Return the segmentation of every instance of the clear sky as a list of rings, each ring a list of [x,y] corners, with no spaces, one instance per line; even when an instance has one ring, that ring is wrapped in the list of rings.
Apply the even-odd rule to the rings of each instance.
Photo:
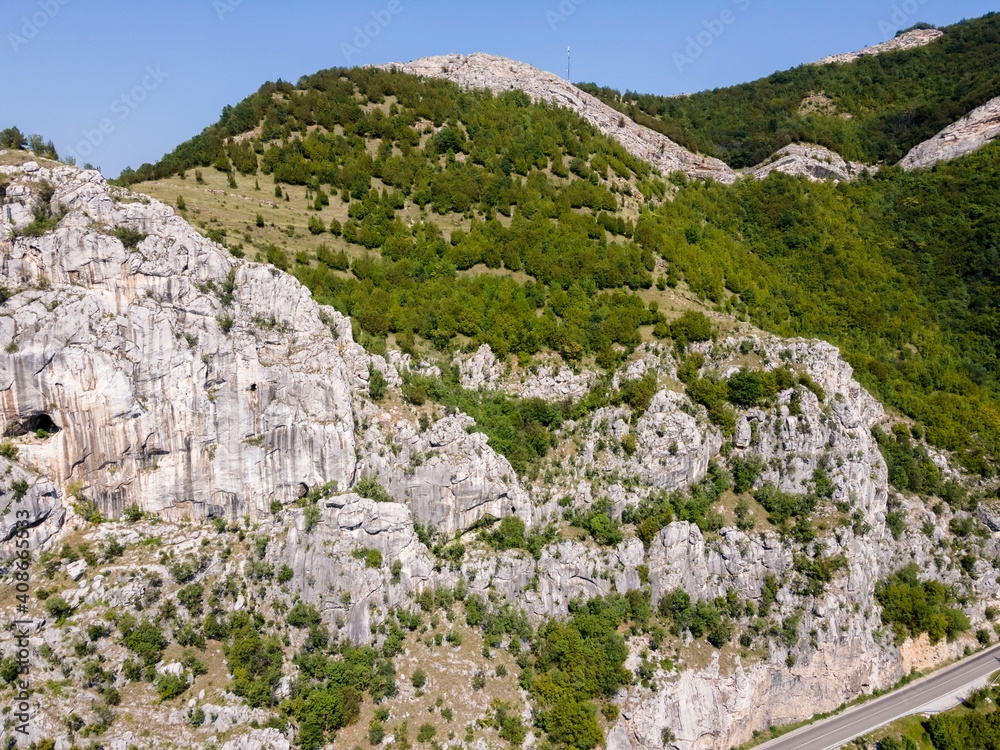
[[[154,161],[219,118],[223,105],[236,103],[269,80],[296,81],[300,76],[331,67],[410,60],[431,55],[482,51],[517,59],[565,76],[567,44],[572,47],[571,79],[647,93],[668,94],[690,92],[748,81],[829,55],[879,43],[919,21],[942,25],[988,13],[996,3],[985,0],[713,0],[698,2],[617,0],[472,0],[464,3],[433,0],[307,0],[278,3],[273,0],[3,0],[0,47],[4,84],[0,99],[0,128],[16,125],[26,134],[37,132],[52,140],[62,155],[71,153],[100,167],[106,176],[117,176],[123,167]]]

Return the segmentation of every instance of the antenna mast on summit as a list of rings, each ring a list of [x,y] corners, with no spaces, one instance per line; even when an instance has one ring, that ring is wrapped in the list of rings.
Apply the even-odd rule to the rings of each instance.
[[[567,82],[570,82],[570,46],[567,46]]]

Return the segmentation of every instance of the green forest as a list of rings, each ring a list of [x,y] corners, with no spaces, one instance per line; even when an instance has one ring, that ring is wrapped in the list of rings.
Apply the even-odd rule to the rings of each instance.
[[[915,437],[954,452],[968,469],[989,476],[1000,453],[998,262],[1000,247],[1000,148],[995,146],[916,174],[889,167],[850,184],[815,183],[781,174],[728,186],[659,175],[569,111],[531,102],[523,92],[465,92],[445,81],[423,80],[394,71],[333,69],[291,83],[269,83],[235,107],[226,107],[221,120],[155,164],[122,173],[123,184],[204,168],[245,175],[270,174],[279,185],[305,185],[317,210],[335,200],[346,204],[348,219],[327,225],[314,214],[308,229],[320,246],[313,254],[260,245],[254,257],[295,274],[319,300],[353,317],[368,344],[392,337],[404,352],[489,344],[499,356],[555,351],[573,363],[592,355],[601,368],[615,365],[647,335],[685,345],[688,336],[636,292],[684,285],[710,307],[780,335],[824,338],[840,347],[859,379],[879,400],[922,424]],[[865,117],[834,118],[843,138],[835,143],[808,132],[800,136],[836,146],[851,158],[895,158],[996,91],[994,58],[1000,17],[991,15],[953,27],[927,48],[866,58],[847,65],[805,66],[754,84],[666,101],[693,116],[698,101],[714,111],[713,128],[741,121],[749,137],[783,137],[781,122],[756,119],[752,109],[785,111],[774,103],[782,90],[792,114],[803,93],[821,89],[849,111],[853,96],[869,96]],[[879,127],[920,100],[934,117],[910,117],[905,128]],[[729,422],[722,401],[694,388],[722,426]],[[629,217],[622,210],[626,193],[643,196],[642,209]],[[698,123],[680,123],[689,138],[708,137]],[[327,249],[323,238],[351,249],[351,256]],[[243,245],[213,230],[240,257]],[[250,236],[234,225],[229,237]]]
[[[321,300],[354,317],[368,335],[383,336],[393,333],[403,349],[411,349],[415,335],[444,349],[459,335],[489,344],[501,357],[509,352],[532,354],[544,346],[573,358],[609,351],[614,343],[632,349],[640,342],[638,327],[667,321],[630,292],[653,286],[654,257],[631,240],[635,225],[618,214],[623,191],[641,190],[649,201],[661,199],[669,188],[651,169],[568,111],[531,103],[524,93],[462,92],[452,84],[370,69],[334,70],[302,79],[298,84],[269,84],[234,108],[227,107],[220,121],[155,164],[123,172],[120,181],[126,185],[203,166],[245,174],[271,174],[278,183],[309,186],[315,193],[316,209],[334,199],[350,204],[346,223],[310,221],[309,230],[320,239],[331,234],[371,252],[353,261],[345,278],[346,257],[319,249],[315,264],[275,246],[260,248],[259,257],[295,274]],[[442,231],[440,216],[469,219],[469,230]],[[478,264],[506,273],[458,276]],[[418,206],[427,218],[404,222],[402,210]],[[262,128],[255,139],[231,140],[258,125]],[[533,278],[524,284],[510,278],[519,271]]]
[[[639,247],[652,248],[686,279],[692,290],[764,328],[786,336],[820,337],[840,346],[860,381],[879,399],[924,424],[929,443],[958,452],[967,467],[988,475],[992,458],[1000,454],[1000,426],[998,366],[1000,331],[998,256],[1000,249],[1000,196],[995,187],[1000,176],[1000,148],[991,145],[970,156],[915,174],[887,167],[874,178],[851,183],[813,183],[777,173],[765,181],[744,180],[733,186],[690,184],[672,201],[640,217],[634,233]]]
[[[822,145],[851,160],[872,164],[880,162],[895,163],[912,148],[1000,93],[1000,15],[992,14],[943,28],[944,36],[922,48],[864,57],[848,64],[804,65],[749,83],[679,97],[662,97],[580,83],[580,87],[644,125],[660,132],[693,151],[721,159],[736,169],[757,165],[784,146],[801,141]],[[837,113],[799,111],[805,98],[821,92],[833,102]]]

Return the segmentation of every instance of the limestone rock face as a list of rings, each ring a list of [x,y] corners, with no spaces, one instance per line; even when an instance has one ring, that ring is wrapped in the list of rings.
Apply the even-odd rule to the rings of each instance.
[[[294,279],[257,264],[239,262],[220,247],[200,236],[167,205],[110,189],[98,174],[64,167],[51,170],[29,165],[2,168],[13,181],[0,223],[0,282],[18,292],[7,301],[0,322],[0,344],[14,352],[0,359],[0,429],[10,436],[45,429],[51,438],[20,444],[21,460],[36,468],[61,490],[74,483],[107,516],[117,516],[131,503],[166,517],[260,514],[275,500],[290,501],[314,484],[334,480],[349,486],[355,470],[352,400],[344,362],[311,294]],[[35,206],[43,181],[55,187],[50,207],[66,206],[68,213],[55,230],[39,238],[11,236],[26,223],[20,209]],[[119,227],[148,235],[133,247],[126,247],[113,233]],[[10,204],[12,193],[26,202]]]
[[[763,163],[744,172],[758,180],[764,179],[775,171],[795,176],[803,176],[812,181],[824,181],[830,179],[837,181],[850,181],[856,179],[866,170],[873,174],[878,171],[876,166],[869,166],[856,162],[847,162],[838,154],[823,147],[812,144],[792,144],[779,150]]]
[[[25,549],[23,540],[27,540],[29,550],[35,551],[57,532],[62,525],[65,515],[57,488],[51,481],[39,477],[6,459],[0,457],[0,505],[3,509],[0,519],[0,543],[7,556],[15,554],[17,549]],[[22,523],[27,532],[27,538],[18,534]]]
[[[846,63],[854,61],[863,57],[877,55],[895,51],[911,49],[927,45],[944,34],[938,29],[915,29],[878,45],[871,46],[855,52],[832,55],[810,64],[815,65],[822,65],[834,63]]]
[[[661,134],[637,124],[626,116],[557,76],[524,63],[484,53],[477,53],[466,56],[456,54],[423,58],[407,63],[389,63],[378,67],[385,69],[394,68],[413,75],[447,79],[464,87],[489,89],[495,92],[507,91],[515,88],[523,90],[535,101],[545,101],[574,110],[606,136],[618,140],[631,155],[647,161],[665,174],[678,170],[693,178],[710,178],[729,184],[736,180],[736,173],[720,160],[694,154]]]
[[[369,641],[371,623],[381,623],[388,608],[403,604],[405,593],[423,588],[432,579],[433,561],[426,548],[417,538],[407,507],[403,504],[378,502],[352,494],[332,496],[321,502],[321,515],[315,527],[309,528],[304,511],[293,511],[285,542],[275,560],[291,567],[304,600],[315,603],[329,622],[339,617],[345,624],[345,634],[357,643]],[[351,554],[358,549],[374,549],[380,551],[385,569],[398,560],[401,571],[397,580],[386,576],[384,570],[367,566],[366,559],[358,559]],[[378,605],[375,613],[370,604]]]
[[[456,357],[455,363],[459,368],[462,387],[474,390],[482,387],[497,388],[503,376],[504,368],[497,360],[488,344],[483,344],[472,357],[464,358]]]
[[[931,166],[938,162],[950,160],[979,149],[997,138],[1000,133],[1000,97],[997,97],[971,112],[930,139],[916,146],[899,162],[899,166],[908,171]]]
[[[230,740],[222,745],[222,750],[290,750],[291,744],[287,738],[278,730],[273,728],[255,729],[246,734]]]
[[[365,415],[373,424],[362,436],[365,456],[360,466],[361,473],[377,475],[392,496],[410,506],[417,520],[435,530],[450,533],[467,529],[477,521],[486,518],[498,519],[508,515],[517,515],[530,525],[532,518],[532,503],[507,459],[491,449],[484,434],[465,431],[475,425],[474,420],[463,414],[445,417],[435,422],[424,432],[407,420],[394,421],[386,414],[369,409]]]

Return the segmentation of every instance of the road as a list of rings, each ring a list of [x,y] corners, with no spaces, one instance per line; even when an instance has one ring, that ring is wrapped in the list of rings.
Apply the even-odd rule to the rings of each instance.
[[[989,676],[1000,668],[1000,644],[993,646],[877,699],[852,708],[840,714],[804,727],[759,746],[754,750],[831,750],[899,718],[923,711],[939,711],[956,705],[974,688],[985,684]]]

